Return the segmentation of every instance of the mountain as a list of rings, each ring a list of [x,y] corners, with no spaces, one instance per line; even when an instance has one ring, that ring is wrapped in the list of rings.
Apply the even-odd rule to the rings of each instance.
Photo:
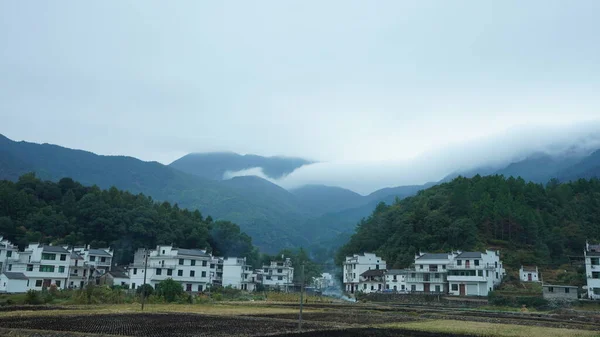
[[[392,268],[407,267],[414,259],[414,254],[419,251],[438,252],[456,249],[467,250],[480,250],[492,247],[502,250],[504,265],[516,268],[522,264],[557,266],[568,262],[568,255],[580,255],[586,241],[600,240],[600,207],[597,202],[597,196],[600,192],[600,179],[580,180],[565,184],[552,183],[545,186],[524,180],[494,176],[466,178],[460,177],[449,182],[431,187],[392,205],[378,205],[370,216],[362,222],[348,242],[340,249],[336,257],[338,264],[345,256],[366,251],[380,253]]]
[[[157,200],[175,203],[182,207],[200,210],[204,215],[236,222],[252,237],[256,245],[266,252],[275,252],[283,248],[308,245],[308,240],[304,234],[300,225],[307,217],[306,212],[299,206],[294,195],[266,180],[255,177],[240,177],[225,181],[214,181],[188,174],[156,162],[145,162],[132,157],[116,156],[102,156],[86,151],[69,149],[55,145],[23,142],[15,142],[3,136],[0,139],[0,178],[15,181],[23,174],[33,172],[42,179],[57,181],[64,177],[69,177],[86,185],[96,185],[105,189],[113,186],[134,193],[143,193]]]
[[[584,178],[582,179],[596,178],[600,177],[600,150],[597,150],[590,155],[580,160],[580,161],[573,165],[564,169],[557,174],[557,178],[561,181],[569,181]]]
[[[271,157],[264,157],[250,154],[246,155],[242,155],[230,152],[216,152],[214,153],[192,153],[176,160],[169,165],[170,166],[184,172],[208,179],[215,180],[222,180],[226,172],[233,172],[255,168],[262,168],[263,173],[268,177],[275,179],[280,178],[292,172],[299,167],[313,163],[314,162],[305,159],[279,156]]]
[[[308,209],[320,214],[339,211],[359,206],[364,204],[368,201],[364,197],[357,193],[344,188],[321,185],[304,185],[304,186],[290,190],[291,193],[295,195],[300,203]]]
[[[493,174],[500,174],[506,177],[520,177],[528,181],[539,183],[545,183],[553,178],[557,178],[560,172],[578,163],[581,159],[581,157],[577,155],[569,155],[563,154],[554,156],[542,153],[538,153],[530,156],[523,160],[516,162],[510,164],[504,168],[498,170]]]

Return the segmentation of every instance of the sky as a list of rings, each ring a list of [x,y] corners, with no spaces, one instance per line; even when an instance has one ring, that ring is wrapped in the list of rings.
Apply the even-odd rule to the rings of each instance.
[[[188,152],[227,151],[265,155],[299,156],[322,162],[330,173],[317,172],[301,181],[324,181],[340,176],[353,180],[378,168],[376,175],[390,183],[423,181],[429,176],[406,177],[415,172],[405,168],[437,154],[435,173],[451,169],[444,154],[482,144],[491,145],[479,153],[494,153],[494,144],[514,144],[505,151],[518,153],[538,136],[548,139],[545,129],[564,135],[586,129],[600,120],[600,35],[600,1],[476,1],[350,1],[134,1],[0,1],[0,132],[11,139],[54,144],[105,154],[128,155],[167,164]],[[396,172],[399,165],[406,169],[402,174]]]

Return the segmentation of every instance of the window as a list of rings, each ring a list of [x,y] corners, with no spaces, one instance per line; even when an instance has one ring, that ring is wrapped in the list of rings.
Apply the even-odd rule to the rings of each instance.
[[[272,279],[271,276],[266,276],[267,281],[268,280],[271,280]]]
[[[600,258],[591,258],[591,264],[594,265],[599,265],[600,263]]]
[[[477,270],[478,276],[483,277],[483,271],[482,270],[478,270],[478,272]]]
[[[202,285],[198,285],[197,287],[197,291],[200,292],[202,291]]]
[[[162,269],[160,268],[156,268],[156,275],[162,275]]]
[[[499,277],[498,272],[494,273],[497,275],[495,275],[497,279]]]
[[[441,278],[440,277],[439,273],[435,273],[434,276],[434,278],[439,279],[437,278]]]
[[[8,267],[8,271],[11,271],[12,269],[12,264],[9,264]]]
[[[283,280],[283,276],[278,276],[278,280]]]
[[[190,277],[195,277],[195,271],[194,270],[190,270]]]
[[[401,285],[401,290],[405,290],[405,285]]]
[[[423,269],[423,265],[419,265],[419,269],[423,270],[421,269]]]
[[[35,287],[41,287],[42,285],[42,280],[36,280]]]
[[[201,276],[202,277],[206,277],[206,271],[202,271]]]
[[[600,277],[600,272],[592,272],[592,278],[595,279],[599,279]]]
[[[27,271],[33,271],[33,266],[32,264],[28,264],[26,270]]]
[[[379,264],[377,264],[376,267],[377,271],[379,268]]]
[[[411,285],[411,290],[412,292],[416,291],[416,285]]]
[[[190,260],[191,264],[191,266],[195,266],[196,264],[196,260]]]
[[[363,284],[363,289],[367,290],[365,289],[367,289],[367,285],[365,284]]]
[[[202,261],[202,266],[206,267],[207,265],[207,261],[203,260],[205,261]]]
[[[133,283],[132,282],[131,289],[136,289],[136,285],[137,284]]]
[[[489,271],[486,270],[486,277],[489,277]]]
[[[570,291],[570,289],[569,288],[565,288],[564,291],[565,293],[569,293]]]
[[[388,289],[390,289],[388,284],[386,284],[386,289],[390,290]]]
[[[213,269],[215,268],[215,264],[210,264],[210,268]]]
[[[283,270],[282,269],[278,269],[277,272],[278,273],[283,273]]]
[[[374,285],[371,285],[371,290],[374,290]]]
[[[554,291],[553,287],[548,287],[548,291],[550,292],[554,292]]]
[[[452,284],[451,286],[451,290],[454,291],[458,291],[458,284]]]
[[[167,269],[167,274],[168,276],[172,276],[172,271],[174,270],[170,269]]]
[[[495,264],[495,268],[498,268],[498,263],[496,260]]]
[[[11,257],[12,255],[12,251],[7,251],[6,255],[8,256],[6,257]]]
[[[192,291],[192,284],[186,284],[186,291]]]
[[[56,280],[55,283],[56,287],[60,288],[61,284],[61,281],[60,280]]]
[[[457,266],[461,266],[462,264],[462,260],[457,260]]]
[[[91,262],[95,262],[96,258],[96,256],[90,256],[89,258]]]
[[[178,270],[178,276],[183,276],[183,270]]]
[[[63,266],[59,266],[58,271],[60,273],[64,273],[65,271],[65,267]]]
[[[41,272],[54,272],[55,267],[51,265],[40,265],[39,270]]]
[[[394,275],[393,278],[394,281],[397,281],[397,275]]]
[[[60,257],[60,261],[66,261],[66,254],[61,254]]]
[[[78,272],[78,269],[74,269],[73,272],[75,274],[79,273]]]
[[[264,268],[264,272],[268,272],[269,271],[268,268]]]
[[[137,275],[137,268],[134,268],[133,270],[133,274],[136,275]]]
[[[101,257],[101,262],[106,262],[106,257]]]
[[[439,293],[440,291],[440,285],[436,285],[435,288],[435,292]]]
[[[479,266],[479,260],[474,260],[474,264],[475,266]]]
[[[446,269],[446,265],[442,265],[442,269],[445,270]]]
[[[184,259],[179,259],[179,265],[184,265]]]
[[[42,260],[55,260],[56,258],[56,254],[44,253],[42,253]]]
[[[165,254],[165,250],[163,248],[162,252],[163,256]]]
[[[416,274],[415,273],[411,273],[411,278],[415,278],[416,276],[415,277]]]

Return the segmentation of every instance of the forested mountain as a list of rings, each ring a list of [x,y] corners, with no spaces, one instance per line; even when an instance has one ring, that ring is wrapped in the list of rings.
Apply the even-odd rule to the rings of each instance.
[[[260,167],[266,176],[272,178],[280,178],[292,172],[301,166],[313,163],[313,162],[300,158],[284,157],[264,157],[256,155],[242,155],[230,152],[216,152],[214,153],[192,153],[176,160],[168,166],[170,166],[184,172],[208,179],[215,180],[222,180],[225,172],[230,171],[234,172],[252,168]]]
[[[347,255],[360,252],[371,251],[381,254],[393,268],[406,267],[414,260],[414,254],[420,251],[438,252],[456,249],[477,250],[492,247],[502,249],[504,264],[515,268],[522,264],[555,265],[568,262],[568,255],[581,255],[586,240],[596,240],[600,238],[600,179],[580,180],[561,184],[554,179],[545,186],[520,179],[491,176],[482,177],[478,175],[472,178],[459,177],[449,182],[420,191],[416,196],[403,199],[391,205],[379,204],[373,213],[362,221],[347,244],[340,249],[337,256],[338,263]]]
[[[562,181],[576,180],[581,178],[585,179],[594,178],[600,178],[600,150],[597,150],[590,155],[582,159],[575,165],[573,165],[562,170],[557,174],[558,179]]]
[[[301,204],[315,213],[322,214],[324,213],[335,212],[360,206],[366,204],[366,198],[357,193],[344,188],[321,185],[304,185],[304,186],[290,190],[291,193],[295,195]]]
[[[102,190],[96,186],[87,187],[69,178],[63,178],[57,183],[37,179],[33,174],[26,174],[18,179],[17,183],[5,180],[0,181],[0,234],[21,246],[31,242],[38,242],[71,245],[80,245],[89,244],[93,247],[112,247],[115,251],[115,261],[120,264],[130,262],[136,249],[154,247],[158,244],[172,244],[184,248],[207,248],[216,255],[235,256],[244,256],[254,263],[259,263],[258,251],[253,247],[251,238],[240,230],[238,226],[230,222],[214,221],[209,217],[204,218],[199,211],[189,211],[167,202],[158,203],[140,193],[136,195],[113,188]]]

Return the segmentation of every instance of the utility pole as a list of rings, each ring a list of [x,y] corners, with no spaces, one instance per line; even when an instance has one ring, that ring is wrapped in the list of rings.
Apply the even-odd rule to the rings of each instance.
[[[304,282],[304,263],[302,263],[301,270],[301,282],[300,287],[301,285],[300,292],[300,305],[299,318],[298,329],[300,333],[302,330],[302,320],[303,302]]]
[[[148,253],[148,249],[145,249],[145,253],[144,272],[144,279],[142,287],[142,292],[141,307],[141,311],[145,310],[144,309],[145,299],[145,293],[146,289],[145,288],[147,275],[147,271]]]

